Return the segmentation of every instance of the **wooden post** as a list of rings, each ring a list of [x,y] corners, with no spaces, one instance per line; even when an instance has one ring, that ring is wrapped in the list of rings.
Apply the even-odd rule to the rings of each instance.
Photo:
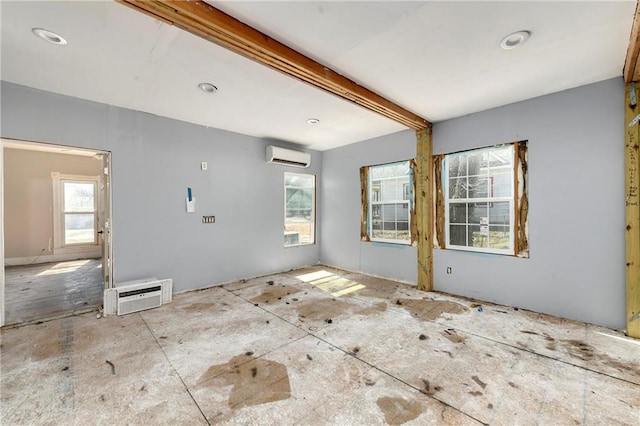
[[[432,257],[433,247],[432,237],[433,227],[433,194],[432,169],[433,165],[432,158],[432,129],[429,125],[429,127],[416,131],[417,140],[416,181],[416,201],[418,268],[418,289],[426,291],[433,291],[433,261]]]
[[[636,104],[640,100],[638,91],[633,83],[626,85],[625,108],[625,201],[626,223],[626,293],[627,335],[636,338],[640,338],[640,200],[639,187],[640,183],[639,164],[640,123],[633,123],[640,112],[640,107],[632,104],[632,89],[635,93]]]

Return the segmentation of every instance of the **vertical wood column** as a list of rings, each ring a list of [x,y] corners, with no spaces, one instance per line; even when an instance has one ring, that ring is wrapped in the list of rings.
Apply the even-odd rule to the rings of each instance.
[[[639,187],[640,183],[639,168],[639,162],[640,124],[633,122],[640,112],[640,107],[632,104],[632,97],[631,90],[635,91],[636,105],[639,100],[638,91],[633,84],[627,84],[625,92],[625,199],[626,225],[626,301],[627,335],[636,338],[640,338],[640,200]]]
[[[416,131],[417,141],[416,178],[416,202],[417,236],[418,266],[418,289],[426,291],[433,291],[433,245],[432,241],[433,223],[433,184],[432,180],[433,176],[432,145],[432,129],[430,125],[429,127]]]

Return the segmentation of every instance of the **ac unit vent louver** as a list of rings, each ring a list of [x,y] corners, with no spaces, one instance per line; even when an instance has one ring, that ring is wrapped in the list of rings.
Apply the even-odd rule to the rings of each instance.
[[[311,158],[310,154],[305,152],[288,149],[270,145],[266,148],[266,160],[267,162],[303,168],[309,167]]]
[[[172,279],[159,280],[153,277],[145,279],[120,283],[113,288],[105,290],[104,295],[104,311],[105,315],[123,315],[148,309],[161,306],[162,304],[171,302],[172,296]]]

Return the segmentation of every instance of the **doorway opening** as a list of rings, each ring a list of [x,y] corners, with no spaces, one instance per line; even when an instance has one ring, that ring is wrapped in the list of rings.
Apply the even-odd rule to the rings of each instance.
[[[110,152],[8,139],[3,139],[0,160],[2,184],[2,206],[1,211],[3,234],[1,254],[3,259],[3,272],[0,276],[0,325],[22,324],[98,309],[103,305],[103,290],[112,287]]]

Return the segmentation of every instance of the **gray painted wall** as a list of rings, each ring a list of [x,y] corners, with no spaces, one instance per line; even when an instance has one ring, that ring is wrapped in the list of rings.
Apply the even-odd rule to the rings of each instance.
[[[529,231],[531,254],[529,259],[446,250],[434,250],[434,274],[436,290],[529,309],[616,328],[624,328],[625,322],[623,115],[624,84],[621,78],[598,83],[435,124],[434,129],[434,153],[445,153],[518,140],[529,140]],[[415,136],[413,130],[395,134],[323,152],[322,193],[323,197],[321,261],[347,269],[412,282],[416,282],[417,256],[415,248],[360,242],[360,186],[358,170],[360,166],[395,161],[415,157]],[[446,266],[452,267],[454,273],[446,275]]]
[[[434,250],[435,289],[439,290],[617,328],[624,328],[625,322],[624,161],[624,85],[621,77],[598,83],[435,124],[433,129],[435,154],[451,152],[516,140],[529,140],[529,231],[531,255],[528,259],[445,250]],[[451,275],[446,274],[446,266],[454,268]]]
[[[268,141],[3,83],[1,135],[9,137],[113,151],[115,278],[120,281],[146,276],[173,277],[179,291],[318,262],[410,282],[416,282],[416,249],[409,247],[360,242],[360,167],[416,157],[414,131],[407,131],[319,153],[314,151],[310,173],[318,174],[318,245],[288,249],[282,248],[282,186],[284,167],[264,163],[264,147]],[[618,328],[624,327],[625,288],[624,267],[623,81],[618,78],[435,124],[434,129],[434,153],[443,153],[523,139],[529,140],[530,259],[440,250],[434,252],[435,289]],[[198,207],[197,215],[184,214],[184,198],[187,185],[194,189]],[[201,214],[216,214],[216,225],[199,223]],[[200,161],[209,161],[209,172],[199,171]],[[446,275],[446,266],[453,267],[452,275]]]
[[[417,279],[417,252],[415,247],[401,245],[365,242],[360,240],[360,223],[361,209],[359,168],[363,166],[380,164],[410,159],[415,157],[416,147],[415,131],[404,131],[398,133],[330,150],[323,152],[323,168],[321,189],[322,199],[322,229],[321,262],[353,271],[360,271],[370,274],[415,283]]]
[[[97,176],[101,174],[102,162],[90,157],[12,149],[6,148],[4,152],[4,232],[5,256],[9,258],[24,257],[33,257],[52,254],[54,250],[49,250],[49,240],[53,241],[53,185],[52,172],[73,175]]]
[[[64,96],[3,82],[1,88],[1,135],[4,137],[112,151],[114,277],[117,282],[149,276],[173,277],[176,292],[317,263],[319,259],[319,245],[290,248],[283,248],[284,171],[294,171],[319,175],[322,165],[320,153],[312,151],[312,166],[306,170],[265,163],[265,147],[270,141]],[[192,186],[197,202],[197,214],[185,214],[186,189]],[[201,215],[216,215],[216,224],[201,224]],[[208,161],[208,171],[200,171],[201,161]],[[320,213],[321,196],[316,204]]]

